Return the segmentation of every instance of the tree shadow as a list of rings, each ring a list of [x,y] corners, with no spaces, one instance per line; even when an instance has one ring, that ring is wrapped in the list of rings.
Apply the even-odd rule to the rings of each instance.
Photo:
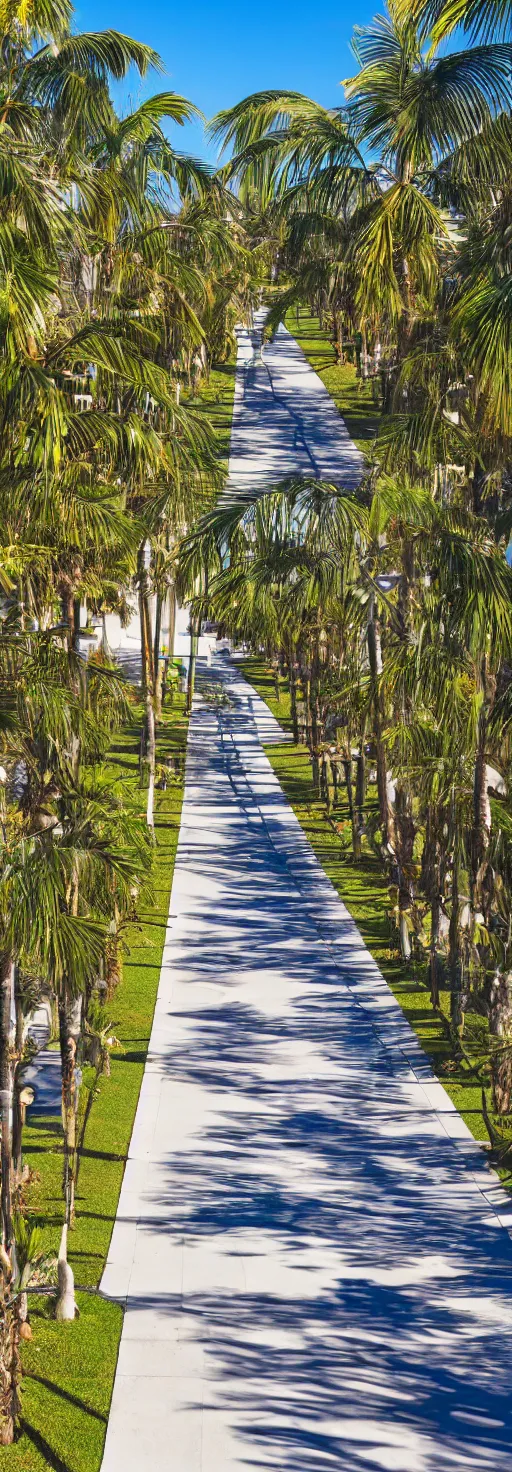
[[[184,819],[176,875],[176,917],[168,936],[149,1057],[117,1221],[119,1229],[136,1227],[137,1249],[127,1279],[127,1331],[130,1339],[171,1338],[183,1355],[194,1347],[205,1359],[195,1389],[185,1371],[173,1391],[174,1415],[204,1417],[204,1446],[210,1432],[227,1437],[226,1466],[272,1472],[323,1472],[329,1465],[350,1472],[454,1472],[508,1472],[512,1423],[512,1244],[494,1212],[498,1188],[473,1141],[449,1137],[456,1117],[413,1033],[293,817],[256,738],[251,694],[229,667],[224,674],[235,708],[199,714],[192,727]]]
[[[46,1378],[30,1371],[27,1371],[25,1377],[41,1385],[50,1391],[55,1395],[94,1419],[106,1424],[108,1417],[89,1405],[84,1400],[67,1390]]]
[[[45,1464],[52,1469],[52,1472],[73,1472],[72,1467],[60,1457],[43,1436],[41,1432],[27,1421],[23,1421],[23,1435],[26,1435],[36,1449],[44,1460]]]

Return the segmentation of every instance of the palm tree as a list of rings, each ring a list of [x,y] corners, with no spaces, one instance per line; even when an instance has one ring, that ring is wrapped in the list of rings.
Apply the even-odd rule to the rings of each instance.
[[[80,606],[93,610],[122,606],[139,573],[147,718],[151,731],[158,711],[159,622],[151,629],[150,595],[156,583],[162,599],[172,570],[173,543],[222,480],[215,438],[190,393],[214,354],[227,352],[236,311],[247,307],[250,276],[239,204],[206,166],[177,152],[167,137],[166,124],[180,125],[196,111],[185,99],[163,90],[120,120],[110,90],[134,65],[141,77],[161,65],[154,50],[116,32],[76,35],[68,0],[34,0],[28,7],[10,3],[4,13],[0,69],[0,287],[0,479],[2,630],[0,641],[0,741],[2,752],[0,879],[0,1068],[2,1088],[2,1149],[0,1279],[0,1440],[11,1443],[19,1413],[19,1326],[13,1306],[13,1195],[18,1185],[12,1163],[11,1100],[22,1055],[20,987],[35,974],[58,999],[63,1098],[65,1225],[59,1275],[66,1279],[65,1238],[73,1219],[77,1166],[76,1113],[79,1059],[95,982],[108,967],[113,937],[150,871],[151,849],[145,830],[93,772],[127,709],[126,688],[108,660],[84,663],[80,655]],[[18,976],[18,1027],[14,1050],[11,1035],[12,967]],[[149,565],[140,578],[142,549],[148,545]],[[21,1156],[21,1132],[16,1128],[16,1158]]]
[[[4,737],[4,757],[12,785],[10,811],[17,836],[21,816],[23,840],[14,857],[5,845],[6,881],[17,873],[20,897],[10,896],[11,958],[37,966],[60,1001],[59,1010],[64,1110],[72,1131],[74,1115],[74,1073],[69,1062],[82,1028],[79,1014],[75,1033],[72,1000],[84,996],[96,976],[105,949],[107,921],[131,905],[131,885],[141,882],[149,862],[136,820],[125,815],[116,798],[106,788],[95,792],[87,777],[87,764],[102,758],[115,728],[127,717],[127,699],[122,680],[114,672],[93,661],[86,667],[74,651],[56,649],[52,635],[18,635],[5,641],[1,652],[3,687],[9,691],[10,719]],[[16,782],[15,773],[23,771],[23,780]],[[72,1221],[72,1200],[67,1214]],[[104,874],[111,876],[105,888]]]
[[[487,939],[478,940],[479,926],[492,927],[497,902],[490,863],[491,819],[487,792],[489,761],[500,759],[496,739],[501,728],[493,716],[497,686],[511,645],[510,570],[484,524],[469,513],[437,504],[427,488],[386,477],[377,482],[368,512],[331,488],[302,483],[211,513],[182,546],[181,576],[193,575],[198,559],[210,568],[207,608],[225,627],[293,666],[298,655],[314,781],[332,807],[332,762],[344,765],[355,854],[359,854],[361,824],[354,807],[351,772],[353,744],[359,748],[358,775],[363,782],[365,744],[372,743],[376,769],[381,852],[396,891],[398,928],[403,959],[410,958],[412,945],[425,946],[421,891],[432,913],[428,946],[432,999],[439,1004],[439,953],[443,915],[450,917],[449,969],[454,1029],[460,1030],[463,972],[469,977],[470,954],[485,969]],[[471,923],[461,928],[460,882],[464,869],[469,873]]]
[[[391,407],[391,388],[419,324],[435,314],[441,271],[444,275],[454,254],[452,235],[442,206],[452,186],[454,194],[476,147],[488,175],[497,150],[493,146],[511,100],[511,56],[508,44],[494,40],[443,57],[429,43],[427,17],[417,22],[394,4],[386,15],[365,28],[356,28],[353,45],[360,70],[345,83],[346,108],[326,110],[295,93],[257,93],[215,119],[212,134],[233,147],[233,157],[224,172],[238,183],[241,193],[259,189],[287,226],[287,243],[280,253],[284,274],[293,280],[276,303],[271,320],[276,321],[293,300],[321,298],[361,329],[366,343],[375,342],[389,380],[384,406]],[[504,137],[500,151],[504,161],[507,151]]]

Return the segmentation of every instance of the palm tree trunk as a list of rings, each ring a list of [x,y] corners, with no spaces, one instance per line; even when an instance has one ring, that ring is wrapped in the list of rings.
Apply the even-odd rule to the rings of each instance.
[[[321,732],[319,692],[319,679],[320,665],[317,645],[314,651],[312,663],[310,689],[311,707],[312,737],[315,748],[318,747],[321,737]]]
[[[75,653],[79,654],[80,624],[81,604],[80,599],[74,598],[73,601],[73,649]]]
[[[382,734],[384,726],[384,715],[380,685],[380,678],[382,671],[382,662],[380,629],[373,602],[367,629],[367,643],[370,671],[373,723],[376,758],[377,784],[382,840],[382,847],[387,851],[395,849],[393,816],[390,799],[392,784],[387,768],[386,752]]]
[[[311,712],[311,685],[309,671],[305,669],[303,677],[304,705],[305,729],[306,743],[312,756],[313,747]]]
[[[140,593],[140,612],[141,634],[142,667],[143,684],[146,679],[151,689],[154,675],[153,662],[153,646],[149,600],[149,593],[143,589]]]
[[[190,651],[187,685],[186,714],[190,716],[192,712],[193,701],[195,688],[195,678],[199,631],[197,617],[191,618]]]
[[[348,808],[351,825],[353,851],[354,849],[355,823],[354,803],[353,798],[352,763],[351,756],[343,757],[343,765],[348,804]]]
[[[297,696],[297,715],[298,743],[307,747],[306,707],[305,701],[303,696]]]
[[[65,1222],[62,1229],[58,1260],[58,1293],[55,1310],[56,1320],[63,1322],[73,1321],[77,1314],[77,1307],[74,1292],[74,1277],[72,1269],[67,1260],[67,1248],[68,1226]]]
[[[311,677],[309,683],[309,691],[311,718],[311,748],[313,779],[315,789],[317,796],[321,796],[320,787],[320,766],[318,752],[320,737],[318,686],[319,667],[318,652],[318,646],[314,650],[311,669]]]
[[[109,644],[106,621],[106,615],[105,611],[102,611],[101,619],[102,619],[101,651],[105,659],[110,660],[112,659],[112,652]]]
[[[429,960],[430,996],[433,1007],[439,1007],[439,959],[438,955],[441,914],[441,897],[443,890],[441,875],[441,851],[437,828],[442,825],[442,818],[438,811],[437,805],[427,801],[425,819],[425,836],[422,856],[420,886],[430,905],[431,925]]]
[[[149,774],[147,806],[147,825],[154,833],[154,800],[156,769],[156,741],[153,684],[153,668],[148,579],[141,551],[139,558],[139,598],[141,641],[142,682],[146,714],[147,758]]]
[[[431,903],[431,929],[429,963],[430,991],[430,997],[433,1007],[438,1007],[440,999],[439,994],[439,981],[438,950],[440,929],[441,907],[439,892],[434,892]]]
[[[459,878],[459,860],[457,852],[454,852],[453,861],[451,903],[451,911],[449,929],[448,968],[450,984],[450,1015],[452,1027],[459,1034],[463,1031],[464,1013],[463,982],[463,959],[461,953]]]
[[[20,1319],[16,1307],[8,1306],[12,1276],[12,1265],[10,1257],[3,1247],[0,1252],[0,1446],[9,1446],[13,1444],[21,1407],[19,1393],[19,1386],[21,1378],[21,1367],[19,1349],[19,1337]]]
[[[354,857],[357,861],[361,858],[362,842],[365,820],[365,758],[364,743],[362,738],[359,754],[356,759],[356,844],[354,848]]]
[[[146,817],[148,827],[154,834],[154,802],[156,775],[156,731],[154,707],[151,690],[148,685],[146,695],[147,750],[149,773],[149,778]]]
[[[9,953],[3,952],[0,958],[0,1113],[1,1135],[1,1224],[2,1244],[7,1254],[10,1255],[12,1240],[12,1159],[11,1155],[12,1073],[10,1053],[12,987],[12,959]]]
[[[325,796],[328,814],[331,814],[334,806],[335,796],[335,787],[333,769],[333,765],[329,753],[325,752],[324,757]]]
[[[487,789],[486,754],[488,715],[487,705],[483,701],[479,716],[477,749],[475,761],[473,791],[473,824],[471,838],[471,895],[473,912],[482,908],[482,881],[485,873],[487,853],[490,841],[491,815],[489,798]]]
[[[164,600],[164,596],[160,590],[158,590],[156,600],[154,637],[153,652],[153,702],[156,719],[161,715],[162,695],[162,683],[160,661],[160,648],[163,604]]]
[[[293,643],[290,641],[288,656],[289,687],[290,693],[290,709],[294,740],[295,744],[298,744],[300,739],[297,704],[297,690],[294,661],[294,654]]]
[[[415,828],[412,812],[412,803],[410,793],[403,787],[398,787],[396,793],[395,826],[396,845],[395,849],[397,858],[399,891],[399,928],[401,953],[404,961],[409,961],[411,957],[411,944],[408,920],[414,898],[414,887],[411,876],[415,833]]]
[[[62,1093],[62,1116],[64,1139],[64,1157],[63,1190],[65,1205],[65,1222],[68,1227],[73,1227],[75,1219],[76,1163],[76,1125],[78,1100],[77,1095],[76,1068],[76,1025],[72,1019],[70,1001],[65,989],[59,997],[58,1006]]]
[[[492,1040],[491,1057],[491,1072],[493,1105],[497,1113],[503,1115],[509,1115],[512,1101],[512,972],[497,972],[491,984],[488,1012],[490,1036]]]
[[[14,1174],[16,1180],[20,1178],[22,1169],[22,1136],[23,1122],[20,1098],[22,1085],[19,1078],[23,1055],[24,1016],[22,1008],[19,981],[19,967],[16,965],[14,977],[15,1023],[15,1054],[16,1062],[14,1071],[13,1086],[12,1150]]]
[[[0,1445],[7,1446],[13,1443],[20,1407],[18,1387],[21,1375],[19,1348],[19,1315],[16,1307],[10,1307],[8,1303],[12,1277],[12,1247],[13,1233],[12,1210],[11,1111],[12,1105],[12,1073],[10,1053],[12,983],[12,957],[5,951],[0,958],[0,1113],[1,1135],[1,1235],[0,1258]]]
[[[176,594],[174,584],[171,584],[168,591],[169,609],[169,619],[168,640],[169,656],[172,662],[174,654],[175,628],[176,622]]]
[[[61,603],[61,623],[65,629],[65,636],[66,646],[69,652],[73,651],[74,639],[74,603],[73,592],[68,581],[63,580],[59,588]]]
[[[175,629],[176,613],[176,597],[174,585],[171,583],[167,591],[168,615],[168,625],[167,634],[168,652],[164,660],[164,667],[161,688],[161,696],[162,704],[164,703],[167,693],[169,665],[172,665],[174,652]],[[173,695],[173,687],[171,684],[171,704]]]

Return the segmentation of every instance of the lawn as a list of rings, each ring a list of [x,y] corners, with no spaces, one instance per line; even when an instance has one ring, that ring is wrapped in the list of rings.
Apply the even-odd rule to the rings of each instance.
[[[236,361],[234,358],[212,368],[208,380],[202,379],[197,393],[194,397],[187,396],[188,401],[195,411],[203,415],[214,429],[217,437],[217,445],[216,450],[220,469],[226,472],[228,465],[236,372]],[[203,509],[205,511],[214,504],[219,492],[219,486],[205,495]]]
[[[189,401],[196,407],[204,410],[217,435],[219,458],[228,463],[236,368],[235,359],[212,367],[208,381],[202,379],[198,395]]]
[[[112,1029],[122,1046],[113,1053],[111,1078],[103,1078],[89,1121],[79,1183],[76,1228],[70,1236],[69,1253],[77,1284],[96,1286],[100,1281],[112,1231],[147,1052],[158,985],[181,812],[186,734],[183,696],[175,694],[173,706],[164,714],[158,737],[158,760],[174,754],[178,780],[165,791],[158,791],[155,816],[156,848],[152,903],[141,909],[137,922],[127,928],[123,977],[111,1005]],[[32,1341],[24,1346],[23,1417],[22,1435],[14,1446],[1,1452],[6,1472],[40,1472],[47,1467],[59,1472],[99,1472],[122,1325],[122,1309],[98,1296],[77,1293],[81,1317],[72,1324],[59,1325],[51,1318],[51,1300],[33,1298],[31,1304]],[[36,1118],[24,1131],[24,1154],[35,1176],[27,1192],[28,1213],[43,1221],[47,1248],[57,1249],[62,1221],[60,1120],[54,1118]],[[138,782],[138,746],[141,726],[135,721],[113,743],[108,770],[112,781],[123,789],[126,802],[143,811],[146,797]]]
[[[76,1227],[70,1238],[69,1253],[77,1284],[95,1287],[100,1281],[112,1232],[149,1040],[160,969],[181,810],[182,781],[157,797],[156,822],[157,845],[154,882],[154,904],[140,913],[139,923],[128,928],[122,981],[112,1003],[112,1029],[122,1046],[113,1053],[111,1078],[103,1080],[89,1122],[78,1194]],[[51,1316],[51,1300],[34,1299],[30,1308],[34,1339],[24,1347],[23,1426],[19,1442],[2,1453],[9,1472],[38,1472],[49,1467],[58,1472],[99,1472],[122,1325],[122,1309],[98,1296],[77,1292],[81,1318],[72,1325],[57,1325]],[[62,1222],[61,1172],[62,1164],[60,1120],[38,1117],[25,1129],[24,1154],[34,1174],[28,1193],[28,1211],[43,1223],[47,1250],[57,1250]],[[217,431],[219,458],[227,467],[235,377],[233,362],[215,368],[193,403],[206,413]],[[114,742],[109,768],[112,781],[122,786],[125,800],[141,810],[146,800],[138,785],[138,722]],[[182,697],[175,696],[175,706],[165,715],[159,734],[159,760],[172,751],[184,761],[186,734]],[[294,773],[301,785],[308,777],[301,752],[302,771]]]
[[[372,384],[357,379],[355,366],[349,363],[341,365],[337,363],[334,347],[326,330],[320,326],[319,319],[310,313],[307,308],[290,308],[286,316],[286,326],[301,346],[307,359],[322,380],[344,419],[351,436],[360,450],[368,456],[378,428],[379,410],[374,401]]]
[[[321,864],[352,915],[364,940],[418,1037],[437,1074],[476,1139],[487,1141],[488,1137],[482,1113],[480,1084],[466,1067],[454,1061],[452,1046],[442,1022],[432,1007],[420,965],[405,966],[396,952],[388,911],[390,907],[387,883],[381,872],[376,858],[370,853],[365,853],[359,865],[354,864],[343,837],[333,831],[325,816],[325,806],[314,794],[309,757],[305,747],[287,743],[266,748],[268,758]],[[286,730],[291,731],[289,693],[283,681],[280,702],[276,700],[273,674],[263,659],[247,658],[242,670]],[[445,991],[442,995],[443,1008],[448,1016],[448,995]],[[474,1024],[470,1016],[467,1023],[470,1028]]]
[[[164,714],[158,737],[158,762],[173,753],[182,771],[176,784],[157,795],[155,826],[157,843],[153,881],[154,903],[140,912],[137,923],[127,929],[123,978],[111,1005],[112,1030],[122,1046],[113,1053],[111,1077],[103,1080],[89,1120],[78,1191],[76,1226],[69,1240],[69,1255],[77,1284],[92,1288],[100,1283],[113,1227],[150,1036],[159,977],[182,804],[186,730],[183,695],[175,695],[173,707]],[[16,1445],[2,1452],[6,1472],[41,1472],[46,1467],[58,1472],[99,1472],[122,1327],[122,1308],[94,1295],[77,1292],[81,1318],[73,1324],[58,1325],[52,1317],[52,1301],[34,1297],[31,1306],[32,1341],[23,1346],[23,1431]],[[57,1251],[62,1224],[62,1160],[60,1119],[39,1117],[25,1127],[24,1153],[33,1175],[27,1194],[27,1213],[42,1223],[47,1250]],[[235,380],[235,362],[215,366],[191,403],[208,417],[217,434],[219,463],[227,470]],[[146,795],[138,786],[139,721],[135,721],[113,744],[108,769],[112,782],[122,786],[125,801],[144,811]]]

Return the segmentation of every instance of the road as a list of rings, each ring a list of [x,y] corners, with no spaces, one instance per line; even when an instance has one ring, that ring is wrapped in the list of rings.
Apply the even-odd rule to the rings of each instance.
[[[261,309],[255,316],[253,333],[242,327],[238,332],[238,350],[229,474],[225,497],[266,490],[288,476],[311,477],[336,484],[348,491],[354,490],[363,475],[364,459],[349,435],[345,425],[322,381],[308,363],[301,348],[282,324],[273,340],[261,350],[261,335],[267,309]]]
[[[219,656],[205,677],[227,690],[230,706],[196,705],[190,729],[184,806],[161,977],[150,1047],[103,1288],[127,1305],[102,1472],[376,1472],[510,1472],[512,1331],[510,1211],[507,1199],[429,1065],[346,910],[323,873],[273,773],[261,743],[283,739],[275,722],[234,663]]]

